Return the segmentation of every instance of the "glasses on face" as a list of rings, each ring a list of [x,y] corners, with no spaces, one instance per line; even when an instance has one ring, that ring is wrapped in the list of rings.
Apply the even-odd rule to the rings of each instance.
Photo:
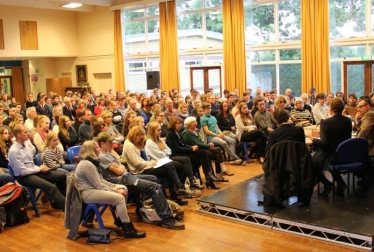
[[[281,101],[278,103],[283,104],[281,103],[286,103],[286,101]]]
[[[365,106],[369,104],[365,104],[357,106],[357,109],[360,109]]]

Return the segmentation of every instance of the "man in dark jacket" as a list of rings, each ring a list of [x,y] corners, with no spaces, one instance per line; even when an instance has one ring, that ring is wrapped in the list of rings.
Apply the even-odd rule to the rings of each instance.
[[[313,139],[313,145],[320,149],[313,155],[313,166],[318,178],[324,185],[324,191],[320,194],[324,195],[328,195],[334,185],[322,174],[322,171],[327,171],[330,163],[339,144],[348,139],[351,138],[352,124],[351,119],[342,115],[342,112],[344,108],[344,102],[339,98],[333,98],[330,103],[330,113],[331,117],[321,121],[320,126],[320,137],[313,136],[312,132],[307,133],[309,138]],[[336,190],[338,196],[343,194],[347,186],[340,175],[341,174],[332,174],[338,183]]]

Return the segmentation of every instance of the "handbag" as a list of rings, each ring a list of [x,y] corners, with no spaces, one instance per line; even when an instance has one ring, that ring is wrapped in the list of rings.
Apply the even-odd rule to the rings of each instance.
[[[102,229],[92,228],[88,230],[88,236],[86,242],[86,244],[109,244],[111,240],[110,241],[110,236],[111,230],[109,229]]]

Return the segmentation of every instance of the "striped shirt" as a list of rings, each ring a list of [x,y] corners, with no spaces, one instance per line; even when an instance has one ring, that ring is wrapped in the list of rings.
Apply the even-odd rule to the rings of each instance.
[[[297,109],[293,109],[290,114],[292,118],[298,119],[297,120],[297,122],[305,121],[310,120],[308,121],[312,122],[312,116],[308,109],[303,109],[301,110]]]
[[[56,152],[52,151],[49,147],[47,147],[44,152],[42,158],[44,166],[45,165],[49,168],[54,170],[60,167],[61,167],[61,163],[63,160],[63,153],[59,147],[56,147]]]

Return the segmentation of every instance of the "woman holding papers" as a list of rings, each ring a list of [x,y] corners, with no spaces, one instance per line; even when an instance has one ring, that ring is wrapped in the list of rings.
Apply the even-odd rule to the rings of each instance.
[[[180,196],[189,196],[189,194],[182,183],[180,181],[173,163],[171,162],[165,164],[157,168],[157,160],[148,161],[144,160],[141,156],[140,150],[143,150],[145,141],[145,133],[143,129],[139,126],[135,126],[130,129],[123,147],[123,151],[122,156],[126,159],[130,172],[134,174],[144,174],[153,175],[159,178],[167,178],[172,183],[168,183],[172,199],[177,201],[177,196],[172,185],[176,185],[178,194]]]
[[[148,160],[158,160],[164,158],[168,158],[172,153],[171,149],[166,145],[164,141],[160,139],[161,132],[161,128],[159,123],[155,122],[148,123],[148,131],[145,149]],[[174,156],[170,157],[175,167],[178,171],[183,170],[189,179],[190,183],[190,189],[197,189],[201,190],[205,188],[205,187],[199,185],[193,176],[192,165],[189,157],[183,156]]]

